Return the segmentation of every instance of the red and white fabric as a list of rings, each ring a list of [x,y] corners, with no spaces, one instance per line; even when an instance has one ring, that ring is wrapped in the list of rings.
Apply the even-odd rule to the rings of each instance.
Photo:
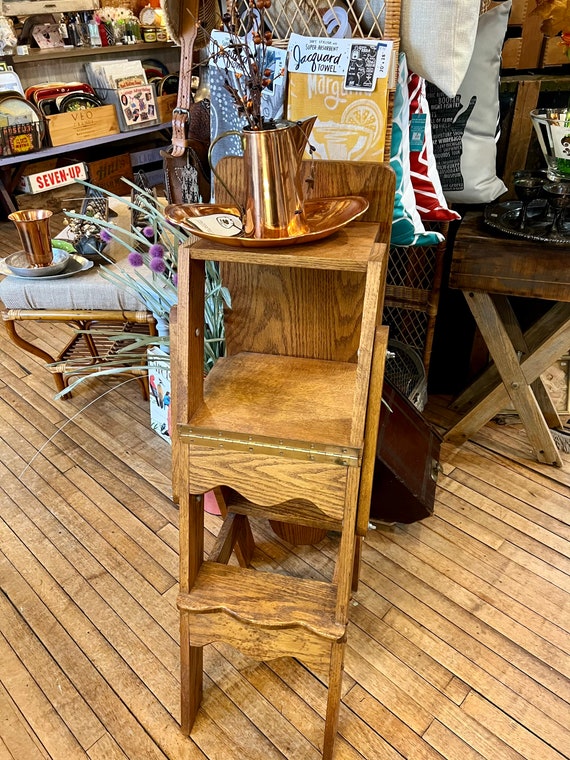
[[[415,196],[416,207],[421,219],[428,221],[436,221],[445,222],[459,219],[460,215],[448,207],[442,188],[434,156],[429,107],[425,91],[425,79],[414,73],[409,73],[408,80],[408,87],[410,107],[410,122],[412,130],[417,123],[420,128],[419,136],[412,137],[410,144],[410,167],[411,181]],[[418,119],[418,115],[424,118]]]

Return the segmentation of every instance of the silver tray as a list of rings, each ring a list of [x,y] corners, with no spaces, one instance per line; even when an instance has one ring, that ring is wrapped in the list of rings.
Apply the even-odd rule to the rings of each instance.
[[[4,262],[13,275],[24,277],[41,277],[55,275],[63,271],[68,263],[69,255],[65,250],[54,249],[52,252],[53,259],[51,264],[43,266],[35,266],[31,264],[28,255],[22,250],[7,256]]]
[[[57,274],[51,275],[44,275],[37,277],[30,277],[29,274],[23,275],[19,275],[12,272],[8,269],[4,262],[1,262],[3,266],[0,271],[0,275],[5,266],[5,273],[11,277],[19,279],[24,279],[30,282],[43,282],[47,280],[59,279],[69,277],[87,270],[93,267],[93,261],[85,258],[77,254],[70,254],[64,270]]]
[[[484,221],[487,226],[500,231],[510,236],[533,241],[565,246],[570,245],[570,223],[567,223],[569,230],[567,234],[552,230],[552,212],[545,200],[539,199],[530,203],[527,210],[527,224],[523,230],[518,229],[519,217],[522,203],[517,200],[507,201],[486,205],[484,212]]]

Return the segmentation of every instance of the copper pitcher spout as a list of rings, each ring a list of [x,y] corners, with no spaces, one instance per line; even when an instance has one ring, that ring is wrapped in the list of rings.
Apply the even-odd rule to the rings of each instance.
[[[299,159],[299,166],[304,154],[309,138],[309,136],[317,119],[317,116],[313,116],[294,122],[294,126],[296,126],[297,130],[292,129],[292,139],[295,141]]]

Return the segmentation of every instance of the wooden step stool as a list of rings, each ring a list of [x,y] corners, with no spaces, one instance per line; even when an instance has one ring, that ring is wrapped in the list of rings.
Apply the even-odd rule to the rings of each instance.
[[[173,351],[173,381],[176,420],[174,484],[180,503],[180,576],[182,730],[189,734],[199,707],[202,690],[202,647],[221,640],[262,661],[290,655],[315,668],[329,667],[329,684],[323,756],[331,759],[337,729],[349,604],[355,553],[367,524],[388,329],[380,326],[394,195],[394,174],[387,165],[334,162],[314,162],[314,198],[363,194],[372,202],[364,221],[352,224],[324,240],[302,245],[267,248],[238,248],[201,241],[180,255],[179,302]],[[332,529],[341,533],[333,577],[326,582],[253,570],[247,567],[255,547],[249,521],[254,516],[312,528]],[[223,283],[229,287],[233,304],[226,321],[227,352],[203,382],[204,260],[220,261]],[[212,555],[204,562],[203,493],[214,488],[223,496],[225,519]],[[228,185],[238,187],[242,168],[239,158],[227,163]],[[235,547],[241,567],[226,565]]]

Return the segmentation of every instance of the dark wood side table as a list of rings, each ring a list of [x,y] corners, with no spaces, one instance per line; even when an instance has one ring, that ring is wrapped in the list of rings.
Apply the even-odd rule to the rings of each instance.
[[[561,426],[560,418],[540,377],[552,364],[568,351],[570,344],[570,248],[525,240],[503,237],[485,228],[480,214],[468,213],[462,223],[455,242],[450,275],[450,287],[461,289],[494,362],[451,406],[463,416],[444,436],[444,440],[457,444],[465,442],[511,401],[523,424],[538,461],[557,466],[563,465],[550,430]],[[555,304],[523,334],[509,300],[512,295],[547,300]]]

